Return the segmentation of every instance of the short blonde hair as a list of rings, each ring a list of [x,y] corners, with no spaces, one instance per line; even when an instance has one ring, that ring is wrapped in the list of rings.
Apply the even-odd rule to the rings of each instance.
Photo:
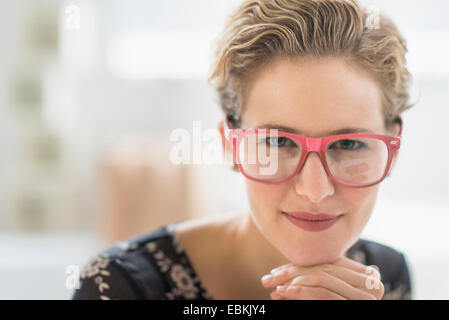
[[[382,106],[385,119],[385,126],[388,130],[394,122],[402,124],[401,113],[414,105],[409,103],[409,84],[411,76],[407,69],[405,56],[407,52],[406,42],[391,19],[381,13],[373,17],[369,9],[361,8],[355,0],[245,0],[228,18],[223,32],[217,40],[214,63],[208,80],[217,90],[220,105],[234,128],[240,126],[240,116],[245,106],[246,98],[252,78],[261,68],[279,58],[310,57],[314,58],[331,57],[342,57],[358,64],[373,75],[382,90]],[[378,23],[370,26],[370,21]]]

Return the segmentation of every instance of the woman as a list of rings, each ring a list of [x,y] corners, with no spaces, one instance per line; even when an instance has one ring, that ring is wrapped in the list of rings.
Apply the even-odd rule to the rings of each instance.
[[[409,74],[405,66],[406,44],[394,24],[386,16],[372,16],[353,1],[329,0],[252,0],[243,2],[229,18],[216,50],[216,59],[210,79],[216,88],[226,119],[219,125],[226,157],[234,162],[234,169],[246,177],[250,210],[166,225],[155,231],[129,239],[100,253],[84,268],[80,289],[75,292],[73,299],[411,299],[410,275],[404,254],[386,245],[358,238],[373,211],[380,183],[391,171],[397,159],[402,128],[401,113],[411,107],[408,101]]]

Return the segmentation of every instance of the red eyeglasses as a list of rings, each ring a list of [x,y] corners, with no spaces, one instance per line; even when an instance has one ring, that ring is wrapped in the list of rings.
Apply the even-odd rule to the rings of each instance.
[[[388,174],[395,154],[400,148],[402,125],[398,136],[394,137],[385,135],[357,133],[335,135],[317,138],[308,137],[296,134],[280,131],[276,129],[231,129],[226,118],[221,124],[224,130],[225,142],[230,144],[230,148],[225,148],[225,152],[232,152],[232,158],[238,165],[240,171],[248,179],[264,183],[272,184],[286,182],[299,173],[308,155],[311,152],[317,152],[328,176],[335,182],[346,187],[358,188],[371,186],[380,183]]]

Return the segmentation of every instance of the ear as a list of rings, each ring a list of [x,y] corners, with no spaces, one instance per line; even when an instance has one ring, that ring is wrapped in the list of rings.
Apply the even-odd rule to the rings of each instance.
[[[229,163],[229,162],[233,163],[232,168],[233,171],[239,172],[238,166],[236,163],[236,156],[234,152],[232,143],[231,143],[225,138],[224,129],[224,121],[220,121],[219,126],[219,130],[222,142],[222,146],[226,162]]]

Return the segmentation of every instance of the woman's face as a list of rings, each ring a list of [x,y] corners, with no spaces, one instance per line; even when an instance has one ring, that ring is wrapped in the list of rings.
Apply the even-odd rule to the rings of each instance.
[[[379,184],[364,188],[348,188],[335,183],[327,176],[317,153],[310,153],[302,169],[292,180],[278,184],[268,184],[247,180],[247,189],[252,219],[266,239],[289,260],[300,265],[311,265],[334,261],[345,254],[346,250],[355,243],[368,220],[375,204]],[[380,134],[385,134],[383,116],[381,109],[381,93],[379,88],[366,72],[354,65],[337,58],[327,58],[322,60],[281,60],[261,70],[251,83],[246,107],[242,115],[242,128],[255,128],[269,123],[273,123],[296,129],[309,137],[325,137],[329,132],[345,127],[354,127],[365,128]],[[344,214],[337,223],[327,230],[316,232],[305,231],[292,224],[285,216],[282,211],[304,211],[314,213]]]

